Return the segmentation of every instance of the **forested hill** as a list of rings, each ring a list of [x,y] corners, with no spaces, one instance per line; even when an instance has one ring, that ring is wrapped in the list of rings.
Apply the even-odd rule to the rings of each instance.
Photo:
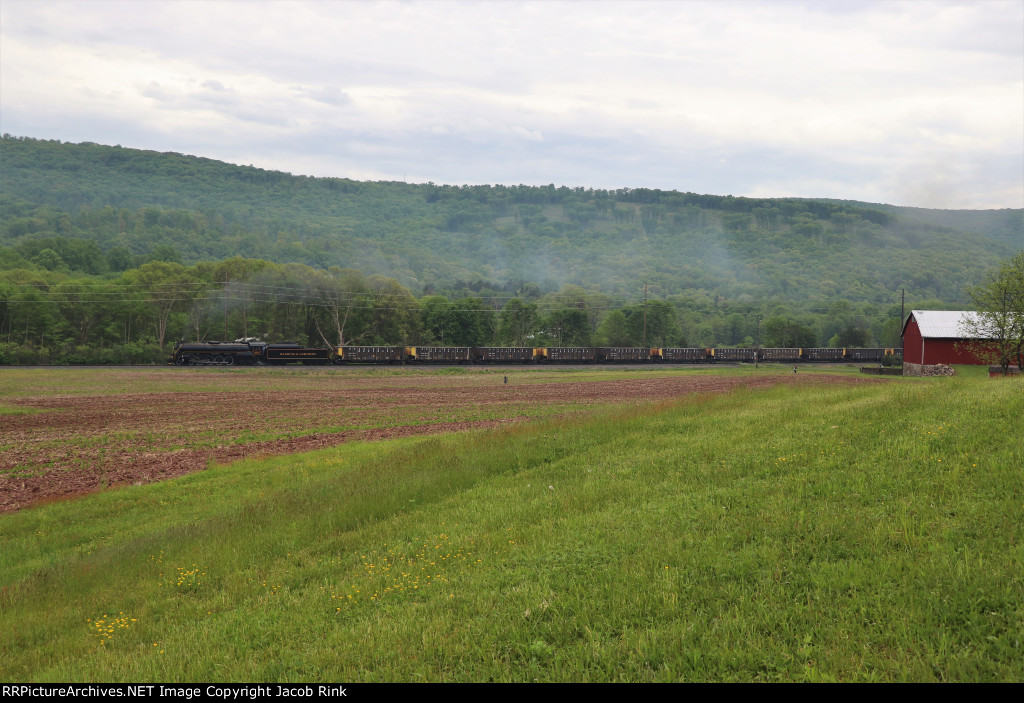
[[[417,294],[478,289],[485,285],[552,290],[569,283],[609,293],[635,295],[646,281],[653,294],[747,301],[889,301],[904,287],[917,299],[962,300],[962,288],[1024,245],[1024,211],[939,211],[816,199],[757,199],[642,189],[601,190],[548,186],[445,186],[305,177],[178,154],[4,136],[0,145],[0,269],[39,267],[100,275],[120,271],[152,259],[193,262],[240,256],[326,267],[337,266],[395,277]]]

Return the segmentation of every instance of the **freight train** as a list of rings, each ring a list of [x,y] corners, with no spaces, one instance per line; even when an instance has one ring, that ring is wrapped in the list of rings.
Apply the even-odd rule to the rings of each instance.
[[[426,346],[371,346],[305,347],[295,343],[272,343],[246,340],[231,342],[178,342],[168,363],[185,366],[279,365],[293,363],[324,365],[333,364],[573,364],[671,363],[676,364],[750,363],[759,362],[790,363],[881,363],[885,357],[902,357],[902,348],[719,348],[579,347],[448,347]]]

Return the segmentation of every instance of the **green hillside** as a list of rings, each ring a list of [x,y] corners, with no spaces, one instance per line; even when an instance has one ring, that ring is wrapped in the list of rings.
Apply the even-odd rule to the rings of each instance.
[[[887,301],[902,287],[919,297],[959,302],[963,286],[1024,245],[1021,211],[936,211],[837,201],[745,198],[642,189],[599,190],[549,186],[440,186],[304,177],[177,154],[4,136],[0,161],[0,239],[6,268],[34,258],[55,238],[78,239],[86,261],[65,264],[93,274],[137,264],[147,257],[193,262],[240,256],[326,268],[336,265],[394,277],[415,292],[459,290],[462,283],[535,284],[546,291],[571,283],[603,292],[635,295],[644,280],[661,296],[689,293],[736,300]]]
[[[250,336],[318,345],[379,344],[686,346],[899,346],[903,289],[907,310],[917,307],[958,309],[966,305],[963,289],[1024,246],[1024,210],[944,211],[814,199],[757,199],[642,189],[598,190],[569,187],[382,183],[296,176],[182,155],[4,136],[0,146],[0,364],[163,362],[168,343],[178,339],[231,339]]]

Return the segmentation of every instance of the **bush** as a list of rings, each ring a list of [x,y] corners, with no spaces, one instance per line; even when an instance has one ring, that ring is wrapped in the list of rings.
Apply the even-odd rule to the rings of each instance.
[[[17,363],[16,353],[18,349],[18,345],[11,343],[0,343],[0,365],[9,365]]]

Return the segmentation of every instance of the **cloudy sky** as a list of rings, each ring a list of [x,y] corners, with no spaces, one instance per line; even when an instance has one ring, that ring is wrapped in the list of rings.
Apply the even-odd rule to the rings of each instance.
[[[0,0],[0,130],[15,135],[180,152],[301,174],[410,182],[536,184],[603,187],[647,187],[732,195],[829,197],[941,208],[1024,208],[1024,0],[958,2],[839,0],[797,1],[521,2],[511,0],[390,2],[313,0],[284,2]]]

